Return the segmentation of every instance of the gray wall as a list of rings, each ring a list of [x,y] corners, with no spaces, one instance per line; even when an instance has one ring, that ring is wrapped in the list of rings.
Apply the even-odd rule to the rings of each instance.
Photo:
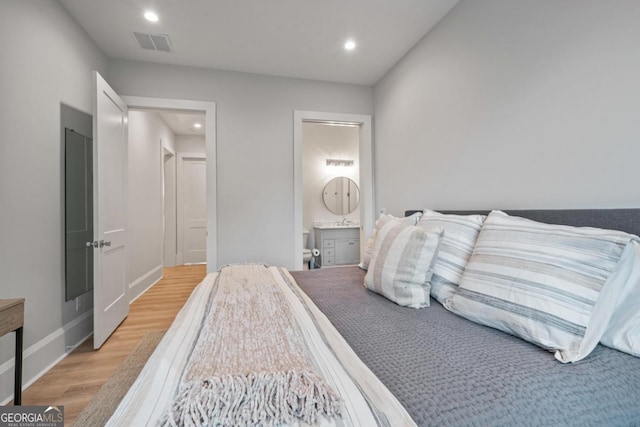
[[[216,103],[217,129],[218,265],[235,262],[261,261],[288,267],[294,267],[293,204],[293,110],[305,110],[364,114],[371,114],[373,109],[373,92],[371,87],[319,82],[204,69],[154,64],[120,60],[109,62],[109,81],[116,91],[123,95],[211,101]]]
[[[554,1],[467,0],[461,2],[375,86],[375,111],[377,207],[397,214],[408,208],[533,208],[640,207],[637,160],[640,156],[640,2],[632,0],[610,2],[576,0]]]
[[[162,277],[163,256],[162,252],[164,220],[162,161],[161,153],[163,145],[169,147],[175,147],[175,136],[157,113],[145,111],[129,111],[128,176],[128,233],[127,278],[130,289],[130,297],[134,299]]]
[[[58,2],[47,0],[3,0],[0,4],[0,52],[2,64],[0,68],[0,127],[2,134],[0,145],[0,247],[0,298],[26,297],[24,383],[28,382],[65,353],[65,346],[75,344],[92,330],[91,293],[82,296],[80,310],[76,312],[74,302],[64,303],[64,253],[62,188],[63,164],[60,124],[60,103],[91,114],[92,87],[91,70],[96,70],[106,77],[107,60],[87,35],[70,17]],[[12,395],[13,369],[9,364],[1,365],[13,358],[14,336],[8,335],[0,339],[0,403]]]

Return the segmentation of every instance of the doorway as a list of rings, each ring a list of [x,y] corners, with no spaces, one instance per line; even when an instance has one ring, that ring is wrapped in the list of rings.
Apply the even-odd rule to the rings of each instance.
[[[303,189],[303,123],[310,122],[338,125],[357,126],[359,135],[358,152],[359,173],[360,237],[361,253],[363,253],[362,248],[371,234],[375,222],[373,180],[373,153],[371,123],[371,116],[366,115],[305,111],[295,110],[294,115],[294,268],[298,270],[303,268],[303,203],[304,198]]]
[[[196,241],[200,244],[201,254],[206,253],[205,261],[207,265],[207,272],[217,271],[217,246],[216,242],[217,230],[216,215],[217,211],[216,200],[216,136],[215,119],[216,109],[215,103],[197,101],[127,96],[123,96],[124,101],[132,108],[146,110],[187,112],[204,114],[203,126],[205,139],[204,155],[196,153],[206,159],[206,163],[199,168],[198,175],[204,179],[205,184],[199,187],[200,194],[204,193],[204,200],[197,208],[206,212],[204,218],[200,218],[200,238]],[[178,183],[179,155],[178,151],[168,153],[164,150],[161,161],[164,167],[163,183],[167,172],[172,173],[171,166],[167,166],[166,161],[175,165],[176,183],[176,190]],[[176,226],[176,264],[181,264],[185,258],[179,259],[180,244],[178,241],[179,227]],[[185,141],[185,147],[192,147],[192,141]],[[176,221],[178,220],[177,193],[176,194]],[[187,148],[186,154],[194,154],[192,148]],[[165,263],[167,261],[166,257],[162,257]],[[167,188],[165,183],[162,187]]]
[[[147,170],[129,169],[131,153],[143,157],[144,153],[134,153],[134,147],[129,147],[129,107],[136,109],[165,109],[197,111],[205,114],[204,127],[206,131],[205,150],[210,160],[206,168],[206,204],[207,208],[206,223],[209,231],[206,236],[207,266],[211,271],[217,270],[216,223],[216,186],[215,165],[216,154],[215,131],[215,103],[205,102],[137,97],[120,97],[95,70],[93,78],[95,92],[93,126],[95,172],[94,177],[94,230],[95,240],[89,243],[94,252],[94,348],[99,348],[126,316],[131,302],[162,276],[162,236],[156,245],[153,241],[151,246],[159,251],[131,251],[133,242],[137,241],[130,231],[141,230],[145,237],[161,233],[163,208],[162,203],[162,178],[159,174],[163,164],[162,151],[159,146],[152,159],[157,167]],[[135,194],[144,200],[153,199],[152,203],[137,203],[136,218],[145,218],[145,214],[155,211],[162,214],[154,216],[154,223],[142,221],[133,228],[129,228],[132,210],[129,204],[131,173],[138,177],[154,175],[151,191],[145,191],[144,182]],[[126,254],[130,251],[139,255],[140,265],[130,263]],[[155,261],[160,265],[143,270]]]
[[[180,174],[179,155],[186,151],[197,151],[203,158],[200,180],[195,187],[202,190],[198,194],[199,200],[187,199],[201,208],[202,234],[206,236],[206,191],[205,164],[206,142],[202,128],[206,118],[204,113],[151,109],[130,108],[128,118],[128,208],[129,250],[126,257],[129,292],[132,299],[138,297],[162,277],[165,259],[169,259],[169,266],[184,264],[181,255],[180,213],[183,208],[180,192],[191,188],[177,185]],[[204,258],[198,262],[205,263],[206,238],[202,237],[200,248]]]

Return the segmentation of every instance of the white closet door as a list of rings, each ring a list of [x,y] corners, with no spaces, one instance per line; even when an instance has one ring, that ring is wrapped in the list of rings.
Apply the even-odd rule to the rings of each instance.
[[[206,226],[207,214],[206,191],[206,158],[202,155],[180,153],[178,164],[178,245],[180,251],[178,255],[179,263],[185,264],[206,263],[206,241],[207,233]]]

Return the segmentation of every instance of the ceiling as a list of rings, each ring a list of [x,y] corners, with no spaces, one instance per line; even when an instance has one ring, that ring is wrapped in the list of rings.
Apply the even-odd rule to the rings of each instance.
[[[325,0],[321,1],[299,0],[59,0],[62,4],[87,32],[110,59],[114,58],[228,70],[289,77],[368,85],[373,85],[456,4],[459,0]],[[138,32],[169,35],[172,52],[145,50],[140,47],[132,32]],[[145,20],[142,13],[149,8],[158,14],[160,20],[154,24]],[[353,51],[347,51],[342,47],[349,37],[358,44]]]
[[[188,110],[173,110],[165,109],[143,108],[131,108],[130,110],[150,112],[157,114],[160,118],[169,128],[175,135],[198,136],[203,136],[206,134],[205,129],[205,113],[195,112]],[[199,128],[194,125],[197,123],[201,125]]]
[[[205,135],[205,113],[190,113],[167,111],[156,111],[175,135]],[[194,127],[197,122],[202,126],[199,128]]]

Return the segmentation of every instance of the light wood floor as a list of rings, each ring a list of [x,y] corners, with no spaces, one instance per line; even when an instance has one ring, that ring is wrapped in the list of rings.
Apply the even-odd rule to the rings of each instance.
[[[149,331],[163,331],[169,328],[177,313],[184,304],[194,288],[206,275],[206,265],[183,266],[164,269],[164,278],[130,305],[130,314],[99,350],[93,351],[93,338],[89,339],[23,392],[22,405],[63,405],[65,413],[65,425],[70,425],[101,387],[111,376],[137,343]]]

